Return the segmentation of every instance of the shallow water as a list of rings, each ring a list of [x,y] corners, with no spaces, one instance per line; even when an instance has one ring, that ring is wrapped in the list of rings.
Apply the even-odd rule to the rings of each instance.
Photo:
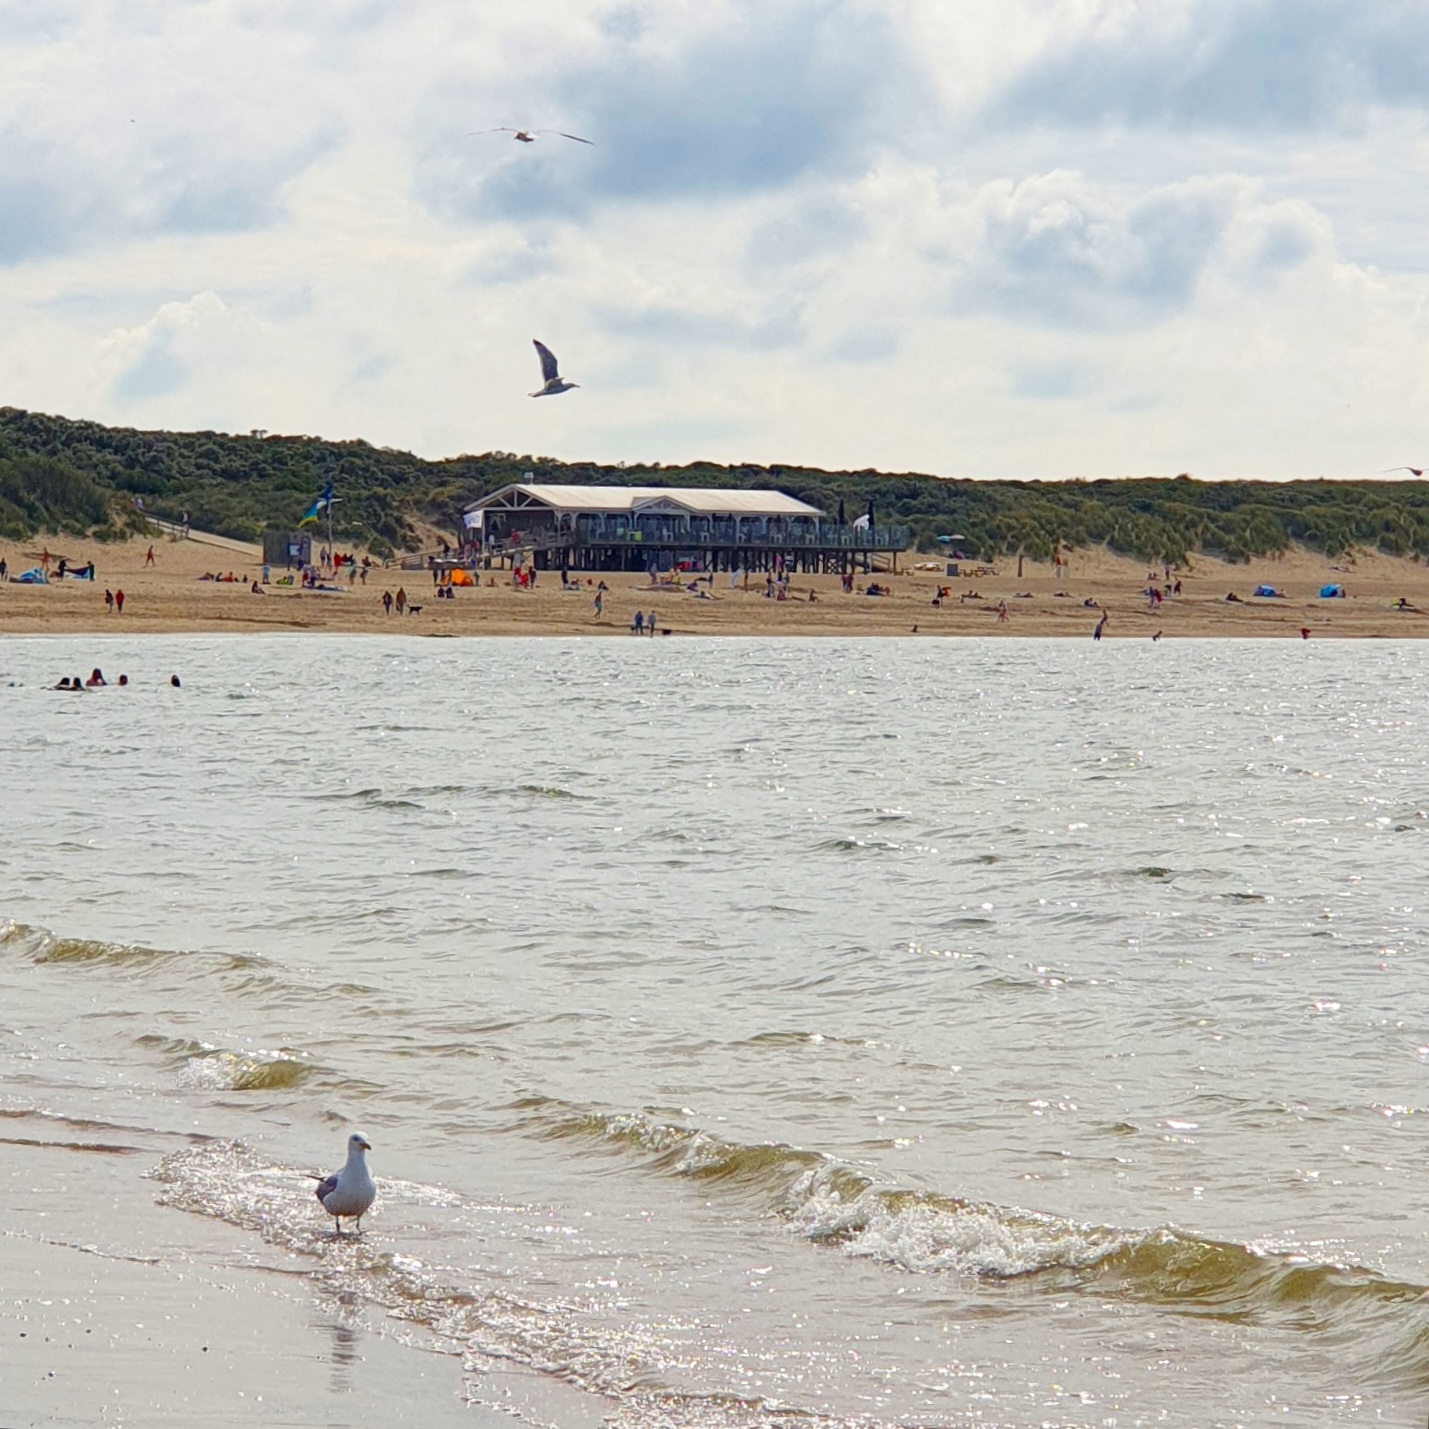
[[[0,643],[6,832],[0,871],[0,1145],[121,1146],[160,1204],[238,1230],[254,1285],[292,1278],[442,1335],[476,1405],[498,1402],[501,1364],[544,1372],[619,1424],[761,1425],[813,1416],[904,1424],[1048,1425],[1418,1423],[1429,1386],[1429,1227],[1418,1130],[1429,1067],[1419,898],[1429,826],[1429,649],[1407,643],[414,640],[246,638]],[[336,1166],[350,1124],[367,1132],[382,1194],[361,1241],[335,1242],[303,1173]],[[96,661],[136,683],[73,697],[43,687]],[[112,1224],[106,1252],[164,1256],[139,1225]]]

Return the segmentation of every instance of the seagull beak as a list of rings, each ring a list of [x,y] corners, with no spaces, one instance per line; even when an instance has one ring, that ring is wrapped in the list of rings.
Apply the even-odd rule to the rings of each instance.
[[[359,1138],[358,1144],[365,1151],[372,1149],[371,1143],[364,1138]]]

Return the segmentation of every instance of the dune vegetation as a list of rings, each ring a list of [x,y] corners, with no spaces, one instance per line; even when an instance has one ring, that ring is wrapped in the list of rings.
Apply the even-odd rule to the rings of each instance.
[[[1187,475],[1041,482],[955,479],[867,470],[838,472],[784,465],[601,465],[495,451],[434,461],[357,440],[335,441],[300,435],[141,431],[0,407],[0,534],[16,539],[50,530],[118,537],[139,527],[144,512],[241,539],[254,539],[267,527],[289,528],[330,479],[336,492],[335,535],[384,553],[420,545],[418,531],[433,526],[456,533],[465,504],[530,472],[535,480],[576,484],[775,487],[834,514],[842,501],[849,520],[872,504],[878,521],[908,524],[919,550],[956,548],[986,561],[1021,553],[1034,560],[1050,560],[1057,550],[1099,546],[1147,561],[1181,561],[1200,552],[1233,561],[1273,555],[1297,545],[1335,557],[1362,548],[1402,556],[1429,556],[1429,484],[1413,481],[1199,481]]]

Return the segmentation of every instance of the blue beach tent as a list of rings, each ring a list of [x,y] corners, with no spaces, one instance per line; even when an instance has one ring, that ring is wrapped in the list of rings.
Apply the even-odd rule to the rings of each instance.
[[[1319,592],[1319,598],[1343,598],[1345,593],[1342,586],[1336,583],[1324,585]]]

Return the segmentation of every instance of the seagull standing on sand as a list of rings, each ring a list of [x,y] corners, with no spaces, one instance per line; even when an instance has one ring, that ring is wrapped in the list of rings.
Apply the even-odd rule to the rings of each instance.
[[[532,340],[540,358],[544,383],[542,389],[529,395],[533,397],[560,394],[580,385],[562,379],[559,374],[557,358],[540,340]]]
[[[361,1217],[370,1209],[376,1197],[376,1189],[365,1160],[365,1152],[372,1148],[365,1136],[355,1133],[349,1137],[347,1160],[341,1170],[323,1179],[316,1188],[316,1196],[325,1211],[336,1219],[338,1235],[342,1235],[341,1218],[355,1218],[359,1235]]]

